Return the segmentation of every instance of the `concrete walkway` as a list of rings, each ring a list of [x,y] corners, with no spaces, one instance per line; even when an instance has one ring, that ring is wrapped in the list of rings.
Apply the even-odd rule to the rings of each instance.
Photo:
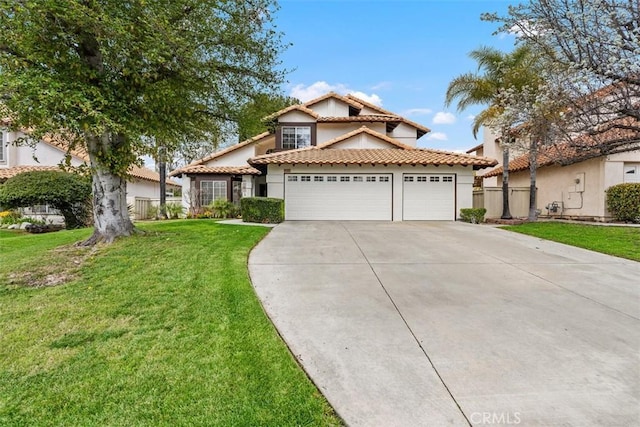
[[[287,222],[276,227],[251,253],[249,265],[252,281],[264,307],[300,363],[343,419],[351,426],[535,425],[578,426],[640,426],[640,264],[485,226],[444,222],[397,223],[381,222]]]

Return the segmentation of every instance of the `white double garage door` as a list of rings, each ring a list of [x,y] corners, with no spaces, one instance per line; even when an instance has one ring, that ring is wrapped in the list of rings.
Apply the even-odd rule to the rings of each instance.
[[[285,219],[290,220],[394,220],[393,216],[394,190],[394,174],[284,174],[285,194]],[[402,220],[455,220],[455,174],[401,174],[402,208]]]

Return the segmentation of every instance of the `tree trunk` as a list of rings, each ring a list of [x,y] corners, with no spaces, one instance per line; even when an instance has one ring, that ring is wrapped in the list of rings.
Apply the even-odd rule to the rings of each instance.
[[[160,188],[160,215],[161,219],[167,219],[166,206],[166,169],[165,148],[160,146],[159,153],[159,166]]]
[[[111,147],[109,134],[97,137],[91,136],[86,137],[92,172],[92,184],[94,231],[91,237],[81,244],[87,246],[101,242],[112,243],[116,238],[133,235],[135,229],[129,216],[126,198],[126,179],[114,173],[101,162],[101,153],[109,152]]]
[[[530,144],[529,155],[530,179],[530,187],[529,208],[528,221],[537,221],[537,199],[536,194],[537,190],[536,186],[537,172],[537,144],[533,140]]]
[[[510,212],[509,201],[509,190],[508,186],[509,178],[509,148],[503,145],[503,163],[502,186],[503,210],[502,214],[501,219],[512,219],[512,216]]]

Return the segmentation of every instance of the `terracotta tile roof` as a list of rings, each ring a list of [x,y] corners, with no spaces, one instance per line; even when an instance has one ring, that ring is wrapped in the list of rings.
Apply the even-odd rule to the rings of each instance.
[[[264,132],[262,133],[242,142],[230,146],[222,150],[213,153],[203,158],[196,160],[192,162],[187,166],[197,165],[201,165],[226,154],[251,144],[256,142],[271,135],[273,135],[268,132]]]
[[[352,116],[330,117],[321,117],[317,119],[318,123],[353,122],[401,122],[402,118],[398,116],[390,114],[383,115],[382,113],[378,115],[366,115]]]
[[[359,103],[369,108],[382,114],[389,115],[394,115],[393,113],[380,107],[349,94],[346,98]],[[403,117],[400,119],[405,123],[410,125],[418,129],[418,138],[431,131],[430,129],[424,126]]]
[[[182,174],[222,174],[245,175],[261,175],[260,171],[250,166],[218,166],[210,167],[202,165],[189,165],[171,172],[170,176],[174,176]]]
[[[348,96],[350,95],[344,96],[338,94],[338,93],[331,91],[331,92],[306,102],[303,105],[307,107],[314,105],[326,99],[331,98],[337,99],[359,110],[363,108],[363,102],[356,98]]]
[[[160,177],[159,173],[145,167],[140,167],[136,165],[132,165],[128,171],[128,175],[134,178],[155,182],[160,182]],[[176,182],[169,179],[165,179],[167,184],[173,186],[181,186]]]
[[[297,110],[309,115],[312,117],[317,119],[320,115],[308,108],[302,104],[296,104],[283,109],[269,115],[263,118],[262,120],[265,121],[276,118],[291,111]]]
[[[390,144],[398,148],[411,150],[413,147],[402,143],[394,139],[383,134],[377,132],[370,129],[365,126],[360,127],[360,128],[335,138],[317,146],[320,149],[327,148],[331,146],[363,133],[365,133]]]
[[[304,149],[287,151],[260,156],[250,159],[249,163],[254,165],[269,164],[292,164],[325,165],[341,164],[346,165],[450,165],[472,166],[476,168],[482,168],[495,165],[495,160],[487,158],[426,149],[401,149],[397,148],[385,149],[322,149],[314,147]]]
[[[7,168],[0,168],[0,181],[4,181],[17,175],[21,173],[37,171],[59,171],[62,169],[60,167],[56,166],[24,165],[26,166],[18,166]]]
[[[483,148],[483,143],[481,143],[466,151],[467,154],[470,154],[479,150]]]

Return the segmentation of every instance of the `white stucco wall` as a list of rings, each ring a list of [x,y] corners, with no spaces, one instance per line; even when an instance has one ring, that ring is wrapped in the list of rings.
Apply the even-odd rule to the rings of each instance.
[[[160,196],[160,182],[153,182],[145,180],[134,179],[127,182],[127,197],[136,197],[159,198]]]
[[[25,135],[20,132],[3,132],[3,138],[5,142],[10,144],[6,148],[6,162],[0,163],[0,167],[31,166],[57,166],[64,159],[65,153],[61,150],[44,143],[38,143],[35,148],[24,145],[17,146],[12,143]],[[72,156],[71,161],[71,166],[78,166],[83,165],[84,161],[76,157]]]
[[[410,146],[415,147],[417,143],[417,132],[416,128],[412,126],[405,123],[400,123],[388,136],[398,140],[402,143]]]
[[[317,143],[318,145],[358,129],[364,126],[385,136],[386,132],[385,123],[319,123],[317,126]]]
[[[224,155],[213,159],[207,162],[205,166],[244,166],[248,164],[247,161],[250,158],[255,156],[255,144],[250,144],[243,147],[239,148]]]
[[[418,166],[414,167],[410,166],[357,166],[346,167],[342,165],[329,166],[283,165],[268,165],[267,181],[268,185],[268,197],[284,198],[284,173],[359,173],[369,173],[374,174],[391,173],[393,177],[393,221],[402,221],[403,215],[402,211],[403,207],[403,174],[408,173],[414,174],[418,173],[451,174],[456,174],[456,218],[461,208],[472,208],[473,172],[472,167],[464,167],[458,166],[452,167]]]
[[[308,107],[321,116],[330,117],[345,117],[349,115],[349,105],[333,98],[329,98],[312,105]]]

